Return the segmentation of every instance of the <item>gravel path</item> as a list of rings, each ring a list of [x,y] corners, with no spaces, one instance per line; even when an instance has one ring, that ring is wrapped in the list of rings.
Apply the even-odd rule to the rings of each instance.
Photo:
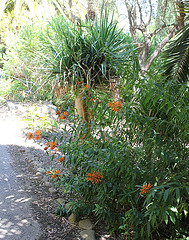
[[[80,240],[79,232],[78,228],[69,224],[66,219],[54,215],[53,213],[56,209],[58,205],[56,199],[60,197],[60,193],[52,194],[49,193],[48,188],[44,183],[45,174],[36,174],[38,168],[52,165],[51,157],[46,155],[43,150],[43,147],[33,141],[26,141],[24,132],[26,125],[21,119],[22,114],[16,110],[7,108],[7,106],[0,107],[0,192],[0,239],[11,240],[49,240],[53,239],[60,240]]]
[[[17,179],[19,177],[14,171],[13,167],[11,166],[12,160],[11,156],[9,154],[5,145],[0,145],[0,193],[1,191],[0,198],[0,239],[13,240],[11,239],[18,240],[28,240],[26,239],[34,240],[38,240],[42,232],[38,223],[32,216],[32,212],[30,208],[30,198],[27,197],[23,188],[19,183]],[[0,139],[2,142],[2,134]]]

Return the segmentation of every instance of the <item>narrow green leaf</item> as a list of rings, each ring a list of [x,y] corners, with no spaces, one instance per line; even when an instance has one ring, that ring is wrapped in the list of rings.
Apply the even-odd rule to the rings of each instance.
[[[180,201],[180,192],[179,188],[176,188],[176,198],[178,204]]]
[[[150,235],[151,229],[149,221],[147,224],[147,230],[148,238]]]
[[[53,120],[54,125],[58,131],[59,128],[58,124],[56,120]]]
[[[167,226],[168,222],[168,215],[166,210],[164,213],[163,211],[163,218]]]
[[[169,215],[169,216],[172,223],[175,224],[176,220],[174,215],[171,211]]]
[[[169,194],[169,189],[167,189],[164,193],[163,200],[164,198],[164,202],[166,202],[167,199]]]

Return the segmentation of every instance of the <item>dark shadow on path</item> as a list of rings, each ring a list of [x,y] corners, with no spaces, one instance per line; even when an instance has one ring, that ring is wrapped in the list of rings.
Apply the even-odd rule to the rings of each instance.
[[[79,233],[77,228],[69,224],[66,220],[54,215],[53,213],[56,209],[58,204],[55,198],[64,197],[59,193],[52,195],[48,192],[48,187],[44,185],[44,178],[47,178],[46,174],[36,175],[38,167],[49,168],[52,162],[51,157],[46,155],[42,150],[31,147],[27,147],[14,145],[8,145],[6,146],[0,145],[0,239],[11,240],[52,240],[50,239],[59,240],[80,240]],[[67,202],[69,196],[64,196]],[[7,153],[4,149],[8,149]],[[46,165],[41,166],[41,163]]]

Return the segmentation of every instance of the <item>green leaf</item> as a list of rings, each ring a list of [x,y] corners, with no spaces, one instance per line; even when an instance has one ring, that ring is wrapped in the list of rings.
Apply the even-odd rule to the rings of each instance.
[[[163,218],[166,224],[168,224],[168,212],[166,211],[164,212],[163,213]]]
[[[174,214],[171,212],[169,212],[169,216],[172,223],[175,224],[176,220]]]
[[[189,187],[185,187],[187,195],[189,195]]]
[[[169,189],[167,189],[164,193],[163,200],[164,198],[164,202],[166,202],[167,199],[169,194]]]
[[[176,198],[178,204],[180,201],[180,192],[179,188],[176,188]]]
[[[173,212],[174,212],[178,213],[178,211],[176,207],[172,207],[169,209]]]
[[[56,120],[53,120],[54,125],[58,131],[59,128],[58,124]]]
[[[151,229],[149,221],[147,224],[147,230],[148,238],[150,235]]]

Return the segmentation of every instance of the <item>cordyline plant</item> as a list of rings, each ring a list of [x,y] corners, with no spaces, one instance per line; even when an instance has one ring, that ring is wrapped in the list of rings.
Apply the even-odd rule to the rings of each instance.
[[[93,88],[95,84],[99,84],[104,83],[109,84],[109,80],[116,75],[118,68],[126,63],[126,58],[128,55],[128,47],[121,35],[122,31],[118,30],[117,23],[113,21],[113,16],[109,21],[109,14],[106,10],[102,10],[99,21],[97,17],[93,23],[89,21],[88,23],[79,22],[75,25],[61,17],[54,18],[49,24],[41,39],[42,46],[41,49],[43,61],[44,63],[54,75],[56,74],[63,83],[67,82],[74,87],[75,101],[75,107],[80,117],[89,124],[91,117],[86,104],[85,98],[90,95],[90,88]]]

